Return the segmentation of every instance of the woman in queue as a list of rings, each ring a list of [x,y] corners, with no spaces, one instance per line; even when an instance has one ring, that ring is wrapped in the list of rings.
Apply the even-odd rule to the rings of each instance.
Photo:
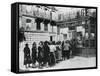
[[[38,58],[39,68],[42,69],[43,68],[42,65],[43,67],[44,57],[44,49],[42,40],[39,44],[38,49]]]
[[[30,67],[31,61],[30,50],[28,44],[25,44],[24,53],[24,64],[26,68]]]
[[[50,54],[49,65],[51,66],[55,65],[56,61],[55,54],[56,49],[54,40],[52,43],[51,41],[49,48],[50,46]]]
[[[36,67],[35,63],[36,65],[37,55],[37,49],[35,41],[32,46],[32,56],[31,54],[32,58],[32,67],[35,68]]]

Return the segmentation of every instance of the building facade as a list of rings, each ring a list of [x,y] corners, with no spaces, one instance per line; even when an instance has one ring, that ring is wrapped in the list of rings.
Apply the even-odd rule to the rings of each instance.
[[[60,35],[62,35],[64,40],[69,40],[77,38],[78,39],[83,39],[81,37],[85,36],[85,30],[84,26],[85,24],[85,20],[83,19],[79,20],[81,19],[77,20],[79,19],[75,19],[67,22],[65,22],[67,21],[63,22],[57,24],[61,26],[60,33]]]
[[[26,6],[28,5],[20,5],[20,10],[19,14],[20,12],[19,18],[19,22],[20,26],[19,28],[23,27],[24,29],[24,34],[26,39],[26,43],[27,42],[31,44],[34,42],[38,43],[37,44],[41,41],[58,41],[58,33],[60,29],[59,30],[59,26],[57,26],[56,22],[58,19],[58,13],[52,9],[54,8],[52,7],[53,8],[49,7],[34,5],[33,6],[31,5]]]
[[[96,35],[96,12],[95,14],[96,10],[92,9],[87,9],[83,8],[85,9],[81,9],[81,11],[77,11],[75,16],[77,16],[71,19],[69,18],[68,20],[64,21],[60,21],[56,24],[60,26],[60,35],[62,39],[60,40],[70,40],[75,39],[80,40],[84,42],[88,40],[88,44],[85,45],[90,47],[90,45],[91,47],[93,43],[91,43],[91,39],[94,39]]]

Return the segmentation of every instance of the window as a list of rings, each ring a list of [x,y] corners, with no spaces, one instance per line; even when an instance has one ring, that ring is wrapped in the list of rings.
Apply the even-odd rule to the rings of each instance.
[[[37,30],[40,30],[41,28],[40,24],[41,23],[37,22]]]
[[[69,26],[69,30],[75,30],[75,26]]]
[[[31,23],[31,19],[26,19],[26,23]]]
[[[64,41],[65,40],[67,40],[67,34],[63,34]]]
[[[48,26],[46,22],[44,25],[44,30],[47,31],[48,31]]]
[[[50,41],[53,41],[53,37],[51,35],[50,37]]]
[[[59,36],[60,32],[60,27],[61,26],[57,25],[57,33]]]

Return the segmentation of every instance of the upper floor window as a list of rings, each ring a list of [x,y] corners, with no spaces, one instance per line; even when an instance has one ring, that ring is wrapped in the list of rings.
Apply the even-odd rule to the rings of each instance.
[[[31,19],[26,19],[26,23],[31,23]]]

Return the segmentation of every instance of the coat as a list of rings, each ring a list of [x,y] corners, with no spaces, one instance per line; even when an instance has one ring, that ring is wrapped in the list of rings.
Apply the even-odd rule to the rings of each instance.
[[[39,63],[43,62],[44,54],[44,50],[43,45],[41,48],[39,45],[38,50],[38,61]]]
[[[32,63],[31,62],[30,51],[29,47],[25,47],[24,50],[24,65]]]
[[[36,63],[37,57],[37,49],[38,48],[34,47],[32,49],[32,62],[33,64]]]
[[[48,45],[44,45],[44,63],[49,62],[49,59],[50,49]]]

